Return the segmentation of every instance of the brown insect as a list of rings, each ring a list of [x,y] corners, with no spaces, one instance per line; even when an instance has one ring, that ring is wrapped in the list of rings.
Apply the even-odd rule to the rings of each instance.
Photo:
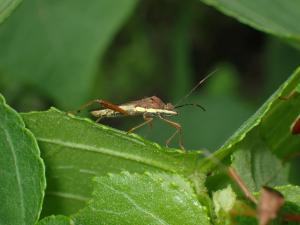
[[[178,115],[178,111],[175,109],[185,106],[190,105],[199,107],[205,111],[205,110],[201,105],[197,104],[192,104],[174,105],[170,103],[164,103],[161,99],[156,96],[152,96],[138,100],[118,105],[112,103],[108,101],[100,99],[96,99],[89,102],[82,106],[77,112],[79,112],[83,109],[95,103],[101,104],[99,105],[105,109],[94,110],[90,113],[97,118],[96,122],[99,122],[102,118],[106,118],[126,116],[143,116],[144,122],[134,127],[127,132],[130,133],[143,126],[148,124],[151,125],[154,117],[157,117],[168,124],[177,130],[167,139],[166,144],[168,146],[172,139],[178,134],[179,136],[179,145],[182,150],[185,150],[183,145],[182,130],[181,125],[178,123],[170,120],[165,117]],[[215,71],[214,71],[198,82],[198,84],[185,96],[179,102],[186,98],[208,78],[212,75]]]
[[[130,133],[143,126],[147,124],[151,124],[155,116],[162,120],[168,124],[174,127],[176,130],[172,135],[166,142],[167,147],[171,141],[175,136],[177,134],[179,134],[179,146],[184,150],[181,125],[164,117],[169,116],[173,116],[178,115],[178,112],[174,109],[182,106],[175,107],[170,103],[165,103],[159,98],[155,96],[144,98],[143,99],[126,103],[120,105],[116,105],[108,101],[99,99],[93,100],[89,102],[83,106],[81,108],[78,112],[87,107],[95,103],[97,103],[106,109],[94,110],[90,112],[93,116],[99,118],[95,121],[98,122],[103,118],[107,117],[106,118],[126,116],[138,116],[142,115],[145,121],[137,126],[133,127],[127,132]]]

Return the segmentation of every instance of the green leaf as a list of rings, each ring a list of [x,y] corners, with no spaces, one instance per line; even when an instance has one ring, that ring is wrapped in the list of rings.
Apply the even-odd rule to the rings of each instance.
[[[0,94],[0,150],[1,154],[0,161],[0,169],[1,173],[0,180],[0,197],[1,201],[0,214],[0,224],[15,224],[22,225],[35,224],[39,216],[44,195],[44,190],[46,185],[45,180],[45,172],[43,163],[40,157],[39,149],[33,134],[25,128],[24,124],[20,116],[11,108],[5,104],[4,98]]]
[[[82,209],[79,213],[74,216],[75,224],[97,225],[100,224],[151,224],[198,224],[210,224],[206,208],[199,203],[196,196],[192,191],[190,184],[184,179],[178,175],[154,174],[147,173],[142,175],[136,174],[130,174],[126,172],[119,175],[113,174],[103,177],[96,177],[95,181],[96,183],[92,199],[86,208]]]
[[[113,129],[86,119],[78,118],[70,116],[53,108],[45,112],[35,112],[22,114],[27,127],[36,135],[47,170],[47,180],[49,184],[46,194],[45,214],[67,214],[75,212],[89,199],[92,192],[92,186],[91,181],[92,177],[104,175],[108,173],[118,173],[125,170],[132,172],[158,171],[159,172],[174,172],[190,176],[194,176],[195,184],[200,192],[202,188],[197,186],[198,179],[200,175],[195,171],[197,164],[200,160],[200,152],[184,153],[180,150],[170,149],[163,148],[156,144],[148,142],[134,134],[129,135],[124,132]]]
[[[71,219],[65,216],[60,215],[56,216],[53,215],[42,219],[37,225],[73,225],[74,223]]]
[[[232,165],[238,172],[242,178],[247,184],[247,187],[252,191],[256,191],[260,190],[263,185],[273,186],[278,185],[283,185],[288,183],[288,178],[289,166],[285,166],[279,158],[272,154],[271,150],[264,140],[255,132],[250,132],[247,137],[243,142],[238,145],[237,150],[233,153],[232,157]]]
[[[291,134],[290,127],[296,117],[300,114],[300,110],[299,106],[300,102],[300,96],[298,92],[300,80],[300,68],[298,68],[287,81],[283,83],[275,93],[261,106],[259,110],[242,125],[226,142],[216,153],[211,156],[211,158],[222,160],[230,155],[234,152],[241,149],[246,149],[250,151],[256,143],[260,142],[264,144],[266,149],[267,147],[271,153],[281,158],[287,158],[299,151],[300,140],[298,136]],[[202,169],[206,170],[210,170],[217,165],[216,160],[212,160],[208,159],[202,161]],[[296,93],[289,99],[282,99],[291,94],[292,93]]]
[[[0,24],[9,16],[16,7],[20,4],[22,0],[0,0]]]
[[[283,171],[283,161],[288,159],[299,151],[300,142],[299,135],[292,135],[290,128],[291,124],[300,113],[300,96],[298,91],[300,80],[300,69],[298,69],[266,102],[249,120],[245,122],[237,132],[214,154],[209,158],[202,161],[201,169],[206,170],[212,170],[220,161],[225,160],[233,153],[232,160],[233,166],[243,179],[251,191],[258,191],[262,185],[270,184],[274,185],[285,184],[287,181],[287,171]],[[291,97],[288,99],[283,99],[287,96]]]
[[[284,196],[286,204],[287,203],[291,203],[297,206],[298,208],[299,213],[300,211],[300,188],[299,186],[291,185],[285,185],[287,186],[282,186],[276,187],[277,190],[281,192]]]
[[[11,18],[0,29],[0,65],[1,73],[11,78],[11,82],[20,82],[32,85],[39,90],[43,90],[52,100],[65,107],[77,106],[83,103],[88,96],[95,77],[96,70],[102,55],[107,48],[113,37],[123,23],[130,14],[136,4],[136,0],[111,1],[103,0],[92,0],[88,2],[68,0],[61,1],[43,0],[45,1],[30,0],[26,0]]]
[[[299,12],[300,6],[300,2],[297,0],[281,1],[283,0],[255,0],[251,1],[247,0],[203,0],[201,1],[207,4],[213,6],[222,12],[227,15],[235,18],[241,22],[251,26],[264,32],[266,32],[292,41],[300,47],[300,28],[298,25],[298,21],[300,21],[300,16]]]

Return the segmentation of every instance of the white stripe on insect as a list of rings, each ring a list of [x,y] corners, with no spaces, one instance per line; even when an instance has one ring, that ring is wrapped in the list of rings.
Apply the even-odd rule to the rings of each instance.
[[[135,107],[135,111],[138,112],[144,113],[159,114],[164,114],[175,115],[179,114],[177,112],[163,109],[146,108],[140,107]]]

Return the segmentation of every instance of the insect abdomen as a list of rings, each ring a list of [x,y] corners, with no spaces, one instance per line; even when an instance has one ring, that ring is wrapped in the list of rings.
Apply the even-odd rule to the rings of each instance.
[[[122,116],[122,114],[118,112],[108,109],[102,109],[104,110],[99,110],[91,111],[91,114],[95,117],[115,117]]]

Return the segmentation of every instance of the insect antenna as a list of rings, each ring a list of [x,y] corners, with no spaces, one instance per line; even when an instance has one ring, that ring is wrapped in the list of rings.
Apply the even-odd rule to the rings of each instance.
[[[194,103],[186,103],[188,104],[184,104],[176,106],[175,108],[178,108],[188,106],[195,106],[200,108],[204,111],[206,111],[206,110],[202,105]]]
[[[174,105],[175,107],[176,109],[179,103],[180,103],[192,94],[200,85],[214,74],[219,69],[215,69],[215,70],[211,72],[197,83],[187,94],[183,97]],[[201,106],[200,108],[202,108]]]

